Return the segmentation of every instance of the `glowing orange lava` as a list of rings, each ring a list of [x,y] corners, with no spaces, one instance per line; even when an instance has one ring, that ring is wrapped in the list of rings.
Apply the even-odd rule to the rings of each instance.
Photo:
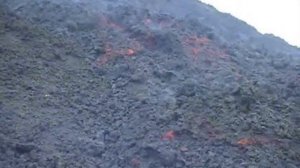
[[[187,55],[191,55],[193,58],[194,59],[198,59],[199,55],[205,52],[205,47],[209,45],[210,45],[210,40],[205,37],[201,37],[193,36],[189,37],[188,35],[188,37],[184,37],[181,41],[184,48],[187,53]]]
[[[194,35],[190,36],[184,36],[181,41],[182,43],[182,45],[187,55],[192,57],[194,61],[195,60],[197,60],[201,57],[199,56],[204,56],[207,58],[218,58],[227,59],[228,55],[226,54],[224,50],[223,50],[219,47],[212,41],[206,37],[201,37]]]
[[[167,132],[162,136],[163,141],[164,140],[169,140],[169,141],[174,139],[175,137],[175,132],[172,130],[171,130]]]
[[[129,38],[123,41],[127,42],[122,45],[121,43],[121,45],[117,43],[115,44],[112,42],[111,42],[106,45],[105,44],[104,51],[105,51],[103,55],[101,56],[96,60],[96,64],[99,66],[107,63],[108,61],[112,60],[117,57],[123,57],[127,56],[129,57],[136,56],[138,52],[142,50],[143,48],[141,44],[137,41],[134,39],[129,39]],[[128,47],[124,47],[125,44]]]
[[[127,52],[128,57],[129,56],[133,56],[135,53],[136,52],[132,49],[128,49]]]
[[[251,145],[261,145],[273,143],[277,143],[279,142],[275,139],[264,136],[253,136],[255,137],[247,138],[243,138],[237,141],[237,144],[240,145],[244,146]]]
[[[237,143],[237,144],[242,145],[252,145],[256,143],[256,141],[252,139],[247,138],[244,138],[240,139]]]

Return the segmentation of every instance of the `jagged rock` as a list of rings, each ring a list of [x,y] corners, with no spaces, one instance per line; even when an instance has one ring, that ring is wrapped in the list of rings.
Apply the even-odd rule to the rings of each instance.
[[[299,60],[300,50],[273,36],[260,34],[253,28],[229,15],[219,13],[212,7],[195,0],[89,0],[0,0],[0,167],[120,167],[128,168],[133,166],[142,168],[159,167],[189,168],[194,167],[299,167],[299,85]]]
[[[20,153],[21,154],[25,154],[30,152],[37,147],[33,146],[35,145],[29,144],[16,144],[15,147],[16,152]]]

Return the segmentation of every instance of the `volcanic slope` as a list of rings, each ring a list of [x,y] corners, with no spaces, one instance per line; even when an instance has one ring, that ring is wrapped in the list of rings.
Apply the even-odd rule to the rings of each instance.
[[[155,1],[117,0],[113,1],[53,0],[0,0],[0,94],[0,167],[8,168],[23,167],[61,167],[142,168],[159,167],[170,168],[257,167],[299,167],[300,153],[299,113],[300,109],[300,51],[277,38],[259,34],[255,29],[228,15],[220,13],[211,7],[196,1],[168,0]]]

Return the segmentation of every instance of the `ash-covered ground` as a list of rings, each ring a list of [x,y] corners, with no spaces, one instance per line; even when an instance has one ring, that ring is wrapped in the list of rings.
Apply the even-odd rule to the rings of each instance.
[[[300,166],[300,50],[271,35],[261,35],[253,28],[227,14],[219,13],[213,8],[193,0],[59,0],[0,0],[0,168],[7,168],[247,168],[296,168]]]

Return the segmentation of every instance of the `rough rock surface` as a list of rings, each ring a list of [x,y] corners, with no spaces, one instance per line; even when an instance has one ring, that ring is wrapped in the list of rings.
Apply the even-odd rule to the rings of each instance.
[[[210,168],[253,168],[258,167],[267,168],[282,167],[293,168],[300,167],[300,115],[300,50],[275,37],[262,35],[246,24],[228,15],[220,13],[211,7],[192,0],[157,0],[153,1],[141,0],[89,0],[0,0],[0,167],[7,168],[65,168],[89,167],[110,168],[193,168],[197,167]]]

